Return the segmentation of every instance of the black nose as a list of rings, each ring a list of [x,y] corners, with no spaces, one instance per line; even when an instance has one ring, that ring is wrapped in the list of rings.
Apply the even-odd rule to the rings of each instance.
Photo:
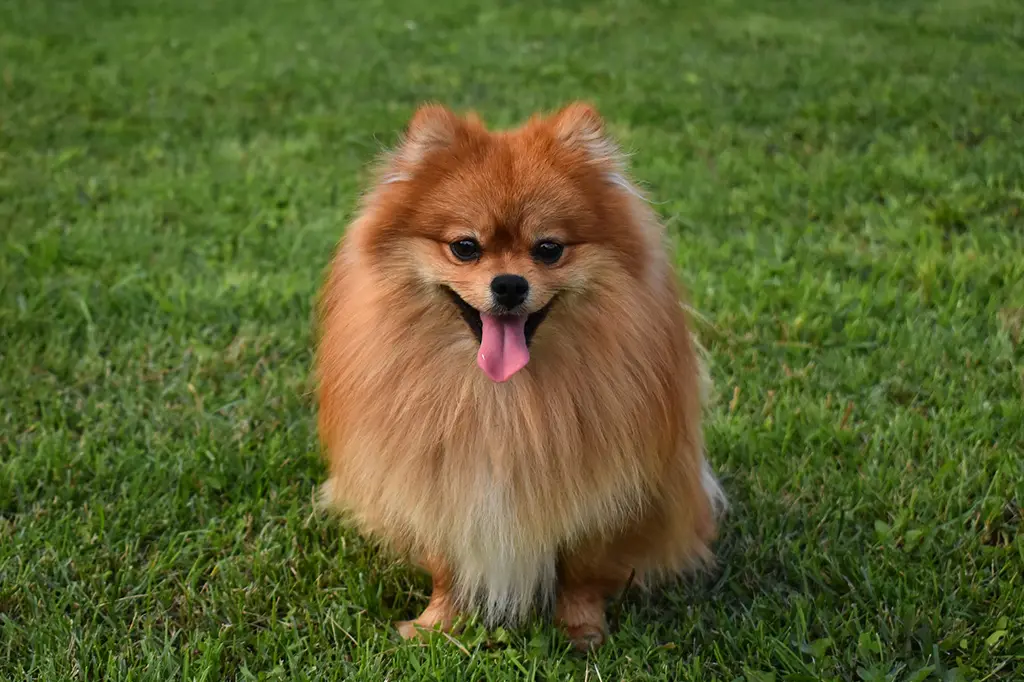
[[[529,283],[523,276],[509,274],[503,274],[495,277],[491,283],[491,289],[495,303],[507,309],[512,309],[525,302],[529,289]]]

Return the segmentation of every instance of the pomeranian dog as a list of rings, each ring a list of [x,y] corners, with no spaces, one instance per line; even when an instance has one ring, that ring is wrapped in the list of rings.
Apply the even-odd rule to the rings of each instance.
[[[579,102],[510,130],[490,132],[474,114],[463,117],[435,104],[417,110],[399,147],[385,159],[380,173],[336,251],[321,292],[317,361],[319,429],[330,471],[323,490],[327,503],[349,514],[361,530],[431,573],[433,588],[429,603],[418,619],[396,624],[403,637],[412,637],[419,628],[451,629],[464,611],[480,611],[486,623],[514,625],[540,604],[554,605],[554,619],[581,650],[602,644],[607,635],[606,602],[631,583],[675,575],[708,560],[724,496],[705,459],[701,427],[702,371],[660,222],[626,175],[622,157],[593,106]]]

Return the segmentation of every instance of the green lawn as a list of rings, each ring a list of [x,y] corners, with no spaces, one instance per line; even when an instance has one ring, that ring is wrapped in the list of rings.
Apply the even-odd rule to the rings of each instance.
[[[885,680],[1024,679],[1024,16],[1019,0],[504,2],[363,1],[4,0],[0,19],[0,680],[280,679]],[[377,151],[393,142],[417,103],[433,98],[505,126],[579,96],[597,103],[664,217],[714,361],[716,394],[707,419],[711,457],[734,504],[722,530],[717,571],[655,594],[632,594],[613,610],[613,639],[596,655],[580,658],[548,624],[414,644],[399,642],[389,623],[424,606],[427,579],[388,559],[311,506],[322,477],[310,389],[312,298]]]

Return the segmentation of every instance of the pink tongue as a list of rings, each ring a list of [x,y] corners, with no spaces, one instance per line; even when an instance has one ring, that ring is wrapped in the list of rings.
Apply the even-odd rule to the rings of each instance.
[[[482,328],[482,338],[477,360],[479,366],[489,378],[496,382],[504,382],[526,365],[529,359],[529,352],[526,344],[525,333],[526,316],[496,316],[481,312]]]

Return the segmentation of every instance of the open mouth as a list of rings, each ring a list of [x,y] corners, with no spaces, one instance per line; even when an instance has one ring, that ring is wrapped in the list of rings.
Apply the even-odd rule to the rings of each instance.
[[[489,378],[498,383],[506,381],[526,365],[530,357],[529,346],[537,329],[546,317],[552,306],[554,299],[540,310],[529,315],[496,315],[489,313],[482,313],[463,299],[453,290],[446,287],[447,291],[480,345],[477,357],[477,364]]]
[[[443,287],[459,309],[461,315],[479,343],[482,341],[483,329],[483,324],[480,311],[468,303],[452,289],[448,287]],[[524,331],[526,343],[530,344],[537,329],[547,316],[554,303],[554,297],[543,308],[527,316]]]

